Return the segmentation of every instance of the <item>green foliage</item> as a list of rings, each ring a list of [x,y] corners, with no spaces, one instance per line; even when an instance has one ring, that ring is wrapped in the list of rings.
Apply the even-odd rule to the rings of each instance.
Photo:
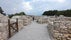
[[[46,11],[41,15],[53,16],[54,15],[58,15],[56,16],[62,15],[66,16],[71,17],[71,10],[64,10],[60,11],[56,10],[48,10],[50,11]]]
[[[4,15],[5,15],[7,14],[3,13],[4,12],[0,6],[0,13]]]
[[[9,18],[11,18],[15,15],[13,14],[8,15]]]
[[[0,6],[0,13],[4,12]]]
[[[27,15],[23,12],[19,12],[21,13],[17,13],[8,15],[10,19],[11,18],[14,16],[16,16],[19,15],[17,16],[23,15]]]
[[[16,15],[25,15],[25,13],[24,12],[20,12],[20,13],[13,14]]]
[[[46,11],[42,14],[45,15],[51,16],[56,15],[56,13],[59,11],[55,10],[51,11],[53,10],[48,10],[50,11]]]

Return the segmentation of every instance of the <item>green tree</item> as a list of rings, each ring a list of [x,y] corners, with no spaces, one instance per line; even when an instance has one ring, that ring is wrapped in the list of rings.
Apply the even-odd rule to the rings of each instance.
[[[19,15],[17,16],[26,15],[24,12],[19,12],[21,13],[17,13],[8,15],[10,19],[11,18],[14,16]]]
[[[60,11],[56,10],[45,11],[42,15],[53,16],[54,15],[58,15],[56,16],[62,15],[66,16],[71,17],[71,9],[67,9],[69,10],[64,10]]]
[[[7,14],[3,13],[4,12],[0,6],[0,13],[4,15],[5,15]]]
[[[58,11],[56,10],[48,10],[50,11],[45,11],[42,15],[52,16],[57,14]]]

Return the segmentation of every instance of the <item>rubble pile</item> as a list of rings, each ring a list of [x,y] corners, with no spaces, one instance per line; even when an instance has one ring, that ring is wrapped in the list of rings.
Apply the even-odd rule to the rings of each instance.
[[[25,26],[31,24],[32,18],[33,17],[22,15],[24,16],[14,16],[10,19],[12,23],[13,22],[16,22],[17,17],[18,18],[18,22],[19,30],[20,30]]]
[[[0,15],[0,40],[8,40],[8,29],[7,31],[8,27],[8,20],[9,18],[8,17],[1,14]]]
[[[8,38],[8,34],[7,25],[2,23],[0,23],[0,40],[7,40]]]
[[[42,18],[38,19],[37,22],[41,24],[46,23],[48,23],[48,19]]]
[[[52,22],[54,23],[49,23],[52,21],[48,20],[50,21],[48,24],[48,28],[49,34],[52,40],[71,40],[71,20],[70,22],[71,19],[70,19],[66,17],[57,17],[59,18],[54,18],[56,19]]]
[[[34,17],[37,22],[38,23],[43,24],[44,23],[48,23],[48,17],[46,16],[37,16],[35,17]]]
[[[44,24],[42,23],[47,23],[48,24],[48,28],[49,34],[52,40],[71,40],[71,17],[59,16],[60,17],[52,16],[31,16],[27,15],[24,15],[20,16],[13,16],[10,20],[11,23],[16,22],[16,19],[18,19],[18,27],[20,31],[23,27],[24,29],[24,26],[31,24],[31,22],[34,21],[32,20],[37,21],[37,23]],[[8,30],[8,20],[9,18],[8,17],[1,14],[0,15],[0,40],[8,40],[8,35],[9,37]],[[12,31],[13,31],[13,30],[12,29]],[[12,34],[13,36],[13,33]]]
[[[5,16],[1,14],[0,15],[0,40],[8,40],[9,35],[8,24],[8,19],[10,19],[10,23],[12,23],[16,22],[17,17],[18,19],[18,27],[20,31],[24,26],[31,24],[32,18],[31,16],[24,16],[26,15],[20,16],[13,16],[11,19],[6,16]],[[14,35],[13,30],[12,29],[11,32],[12,34],[10,35]],[[14,26],[14,25],[13,24],[13,26]]]

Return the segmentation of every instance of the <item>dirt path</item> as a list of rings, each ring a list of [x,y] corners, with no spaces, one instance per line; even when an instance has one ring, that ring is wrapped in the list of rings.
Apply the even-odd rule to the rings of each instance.
[[[39,24],[35,22],[32,22],[31,25],[25,26],[24,28],[11,38],[8,40],[50,40],[50,39],[47,28],[47,24]]]

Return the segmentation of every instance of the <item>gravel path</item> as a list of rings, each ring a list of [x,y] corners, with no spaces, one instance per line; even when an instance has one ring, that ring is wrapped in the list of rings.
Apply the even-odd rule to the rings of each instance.
[[[20,31],[19,32],[9,39],[10,40],[50,40],[50,39],[47,28],[47,24],[39,24],[35,22],[32,22],[30,25],[26,26]]]

